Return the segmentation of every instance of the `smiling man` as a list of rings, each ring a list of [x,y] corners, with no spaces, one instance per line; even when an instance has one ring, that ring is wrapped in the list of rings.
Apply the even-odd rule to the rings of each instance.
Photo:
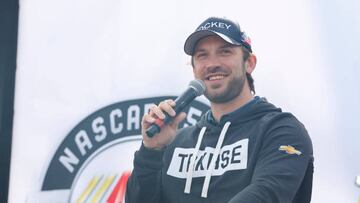
[[[126,203],[197,203],[205,202],[220,203],[224,202],[233,203],[309,203],[311,199],[313,168],[313,154],[311,140],[305,128],[292,114],[283,112],[265,99],[255,95],[254,81],[251,75],[256,65],[256,57],[252,52],[250,40],[240,28],[238,24],[227,19],[211,17],[205,20],[187,39],[184,47],[185,53],[191,56],[194,77],[203,81],[206,87],[205,95],[211,105],[211,110],[204,115],[196,125],[177,130],[177,126],[185,117],[185,113],[176,114],[173,108],[176,104],[171,100],[167,100],[152,108],[142,119],[142,126],[143,144],[135,154],[134,163],[134,169],[127,185]],[[151,138],[146,135],[145,131],[157,119],[165,118],[165,113],[175,118],[169,125],[164,126],[159,134]]]

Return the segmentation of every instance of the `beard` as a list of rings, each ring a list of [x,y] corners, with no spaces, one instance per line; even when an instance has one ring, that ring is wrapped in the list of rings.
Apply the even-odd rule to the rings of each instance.
[[[244,73],[239,76],[235,77],[236,78],[231,79],[225,88],[225,90],[221,92],[211,92],[205,91],[205,93],[204,94],[207,99],[213,103],[226,103],[232,100],[237,97],[242,93],[246,79],[246,74],[244,70]]]

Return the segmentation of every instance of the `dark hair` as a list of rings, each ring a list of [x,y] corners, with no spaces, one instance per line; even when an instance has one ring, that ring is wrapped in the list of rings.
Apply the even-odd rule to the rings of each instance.
[[[254,80],[251,74],[246,72],[246,76],[250,90],[253,94],[257,93],[255,91]],[[243,60],[245,61],[249,58],[250,54],[250,52],[246,47],[240,46],[243,52]],[[191,64],[194,69],[194,58],[195,57],[191,56]]]
[[[254,80],[251,74],[247,72],[246,71],[246,75],[249,87],[251,92],[254,94],[256,93],[255,91]],[[243,52],[243,60],[245,61],[249,58],[250,54],[250,51],[245,47],[241,46],[241,48]]]

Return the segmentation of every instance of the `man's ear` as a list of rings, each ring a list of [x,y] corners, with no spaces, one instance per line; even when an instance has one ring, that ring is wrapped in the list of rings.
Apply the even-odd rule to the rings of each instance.
[[[254,54],[250,54],[248,58],[245,62],[245,64],[246,72],[250,74],[253,72],[256,66],[257,60],[256,56]]]

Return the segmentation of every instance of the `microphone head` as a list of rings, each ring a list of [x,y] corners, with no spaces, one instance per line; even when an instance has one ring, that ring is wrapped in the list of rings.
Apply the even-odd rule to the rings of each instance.
[[[192,80],[189,85],[189,86],[195,90],[197,96],[200,96],[204,94],[206,88],[205,84],[202,80],[196,79],[194,80]]]

